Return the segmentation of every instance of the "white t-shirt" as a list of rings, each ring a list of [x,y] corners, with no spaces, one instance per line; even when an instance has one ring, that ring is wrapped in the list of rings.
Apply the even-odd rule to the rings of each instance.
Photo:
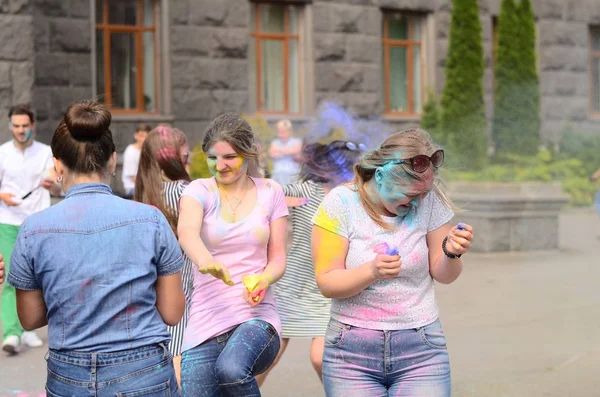
[[[49,146],[36,141],[23,152],[16,148],[12,140],[0,146],[0,193],[12,193],[17,201],[30,192],[34,191],[18,206],[8,206],[0,200],[0,224],[20,226],[28,216],[49,207],[51,203],[50,198],[50,192],[39,185],[45,176],[47,170],[53,167],[52,154]]]
[[[136,148],[133,144],[127,146],[124,152],[123,159],[123,165],[122,180],[125,192],[129,192],[135,188],[135,182],[133,179],[137,174],[139,163],[140,158],[141,150]]]
[[[284,155],[284,156],[272,159],[272,178],[282,185],[290,184],[295,182],[300,171],[300,164],[294,159],[294,155]],[[302,144],[301,140],[297,138],[290,138],[285,143],[278,139],[273,139],[272,144],[280,149],[293,147]]]
[[[382,217],[385,221],[395,224],[398,228],[393,231],[386,231],[371,219],[360,203],[357,192],[345,186],[341,186],[332,190],[324,199],[313,219],[314,224],[350,240],[345,264],[347,269],[356,267],[375,258],[377,246],[385,244],[391,248],[397,248],[402,260],[401,273],[394,279],[376,281],[360,293],[349,298],[332,300],[331,316],[340,322],[358,327],[379,330],[399,330],[415,328],[429,324],[438,319],[439,309],[435,300],[434,281],[429,272],[428,246],[426,240],[427,233],[441,227],[452,219],[453,213],[433,191],[424,197],[419,206],[404,217]]]

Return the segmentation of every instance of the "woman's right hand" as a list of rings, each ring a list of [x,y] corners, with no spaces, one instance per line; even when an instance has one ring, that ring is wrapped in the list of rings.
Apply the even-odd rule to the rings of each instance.
[[[223,281],[226,285],[231,286],[235,284],[231,279],[227,267],[223,264],[215,260],[214,260],[210,262],[205,266],[198,266],[199,272],[203,274],[209,274],[214,277]]]
[[[376,280],[386,280],[394,278],[400,273],[402,264],[401,259],[399,255],[392,255],[378,254],[371,262],[371,267],[372,273]]]

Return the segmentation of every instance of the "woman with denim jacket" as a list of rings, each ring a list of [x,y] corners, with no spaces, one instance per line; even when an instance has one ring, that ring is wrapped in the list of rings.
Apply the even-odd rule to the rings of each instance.
[[[195,180],[186,188],[180,201],[178,232],[181,245],[198,270],[194,269],[194,287],[187,326],[184,334],[181,377],[183,394],[187,396],[220,397],[256,397],[261,395],[254,376],[265,371],[272,363],[280,348],[281,323],[270,286],[281,278],[285,270],[288,211],[282,189],[276,182],[258,177],[258,152],[253,131],[248,123],[235,113],[224,113],[211,122],[206,130],[202,147],[207,156],[208,168],[215,177]]]
[[[413,129],[391,135],[376,149],[365,153],[354,167],[354,182],[334,188],[325,198],[313,219],[312,242],[316,281],[323,295],[332,299],[331,318],[326,334],[323,361],[323,380],[327,397],[450,397],[450,365],[434,293],[434,281],[447,284],[457,279],[463,266],[460,256],[468,251],[473,237],[473,228],[467,224],[450,225],[453,215],[451,203],[436,182],[444,158],[443,151],[436,147],[425,131]]]
[[[168,222],[159,210],[147,205],[122,199],[113,194],[109,185],[109,175],[114,175],[116,164],[115,146],[109,129],[111,114],[103,105],[90,101],[73,103],[66,111],[52,138],[51,146],[58,181],[67,193],[63,201],[26,219],[18,235],[8,280],[17,290],[17,307],[20,320],[25,329],[30,330],[48,325],[49,348],[46,390],[48,396],[76,396],[93,394],[99,396],[179,395],[171,356],[167,349],[170,338],[167,325],[175,325],[180,321],[185,305],[180,273],[183,263],[181,250]]]

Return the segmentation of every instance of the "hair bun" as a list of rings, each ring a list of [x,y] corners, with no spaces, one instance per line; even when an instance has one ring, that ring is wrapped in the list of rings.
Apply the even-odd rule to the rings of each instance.
[[[67,109],[64,116],[64,120],[68,130],[72,137],[77,140],[98,140],[108,131],[112,117],[110,112],[105,106],[93,101],[81,101],[73,104]]]

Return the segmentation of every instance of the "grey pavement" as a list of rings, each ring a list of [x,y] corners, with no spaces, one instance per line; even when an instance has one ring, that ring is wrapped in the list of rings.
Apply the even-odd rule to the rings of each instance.
[[[465,271],[454,284],[436,286],[438,301],[441,307],[441,319],[446,333],[452,366],[453,396],[467,397],[482,396],[505,397],[589,397],[600,396],[600,245],[600,220],[593,210],[567,210],[561,217],[561,247],[559,251],[547,252],[496,254],[471,254],[465,257]],[[308,358],[309,340],[293,340],[278,367],[273,370],[263,388],[264,397],[325,396],[313,371]],[[0,396],[43,396],[45,376],[44,348],[27,351],[16,357],[0,356]],[[40,333],[46,339],[46,330]]]

